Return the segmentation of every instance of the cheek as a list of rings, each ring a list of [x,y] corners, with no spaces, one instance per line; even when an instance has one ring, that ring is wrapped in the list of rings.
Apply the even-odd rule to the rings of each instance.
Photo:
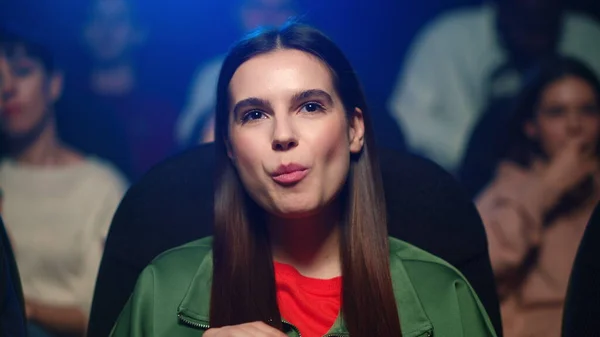
[[[47,103],[47,96],[46,89],[43,83],[43,81],[33,77],[18,81],[17,92],[17,99],[26,107],[30,114],[38,114],[43,112]]]
[[[321,143],[328,145],[323,148],[327,150],[326,154],[326,158],[334,164],[336,163],[343,164],[346,158],[349,158],[349,146],[347,134],[347,131],[345,127],[335,127],[331,128],[328,128],[321,138]]]
[[[46,89],[42,82],[32,78],[19,81],[17,88],[17,100],[21,103],[22,110],[19,115],[25,122],[35,124],[43,116],[47,109],[47,105],[49,104]]]
[[[531,140],[539,145],[541,151],[547,155],[552,156],[557,150],[560,147],[560,143],[564,142],[565,136],[564,127],[560,127],[562,123],[558,123],[556,121],[540,118],[535,122],[535,134]]]
[[[594,116],[590,116],[588,120],[587,120],[582,124],[584,125],[586,134],[588,135],[590,139],[598,139],[600,134],[600,116],[596,115]]]
[[[231,146],[234,163],[245,185],[256,183],[262,169],[262,160],[268,149],[268,144],[263,144],[257,136],[256,134],[246,133],[239,133],[231,137]]]
[[[20,79],[15,82],[16,95],[15,100],[17,101],[20,108],[19,112],[6,117],[4,120],[4,131],[15,135],[29,132],[41,122],[47,109],[46,104],[47,100],[42,87],[36,85],[35,81],[28,79]]]
[[[312,140],[310,145],[317,157],[321,158],[323,169],[323,175],[322,180],[323,185],[327,187],[330,192],[339,190],[344,183],[349,167],[350,156],[346,122],[343,120],[333,123],[329,123],[323,127],[320,131]]]
[[[551,120],[541,121],[539,124],[539,131],[540,141],[544,144],[549,145],[564,142],[567,136],[567,132],[566,121],[558,120]]]

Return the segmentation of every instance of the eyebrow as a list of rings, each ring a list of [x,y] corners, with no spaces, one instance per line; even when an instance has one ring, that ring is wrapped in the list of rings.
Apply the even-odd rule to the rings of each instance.
[[[319,98],[325,100],[328,105],[333,105],[333,101],[332,97],[328,93],[323,90],[319,89],[311,89],[309,90],[302,91],[300,92],[295,94],[292,98],[292,102],[296,102],[303,101],[309,99],[315,99]]]
[[[33,57],[26,54],[19,53],[17,54],[13,54],[6,57],[7,62],[12,65],[13,64],[32,64],[41,63],[41,61]]]
[[[242,100],[235,104],[234,108],[233,109],[234,116],[239,116],[242,110],[252,107],[271,107],[271,104],[266,100],[254,97],[250,97]]]

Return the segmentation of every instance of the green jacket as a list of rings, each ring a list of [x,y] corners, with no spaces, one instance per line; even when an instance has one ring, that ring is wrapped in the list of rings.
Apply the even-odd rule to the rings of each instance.
[[[139,278],[133,294],[126,305],[111,333],[112,337],[155,337],[172,336],[185,337],[190,336],[199,337],[209,324],[209,310],[212,269],[211,238],[205,238],[173,249],[160,255],[144,270]],[[399,313],[403,337],[450,336],[486,337],[495,335],[492,325],[482,305],[470,285],[457,270],[442,260],[402,241],[390,237],[390,264],[394,293]],[[329,332],[327,336],[344,336],[348,334],[340,315]],[[289,324],[285,324],[288,336],[299,336],[297,330]]]

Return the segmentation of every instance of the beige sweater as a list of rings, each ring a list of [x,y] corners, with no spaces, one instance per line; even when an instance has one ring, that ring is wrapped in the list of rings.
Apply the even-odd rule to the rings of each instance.
[[[539,197],[540,185],[538,177],[528,170],[511,163],[505,162],[500,165],[496,178],[477,200],[477,206],[485,225],[488,238],[491,262],[496,276],[500,296],[503,325],[505,337],[560,337],[562,310],[571,269],[578,246],[590,216],[599,198],[598,187],[592,197],[578,207],[544,224],[544,211]]]
[[[4,193],[2,216],[14,246],[16,259],[20,273],[25,297],[48,305],[65,306],[78,306],[85,314],[89,312],[97,273],[103,250],[104,241],[113,216],[126,188],[125,182],[112,167],[96,159],[89,159],[79,164],[61,167],[42,167],[22,166],[11,160],[0,161],[0,186]]]

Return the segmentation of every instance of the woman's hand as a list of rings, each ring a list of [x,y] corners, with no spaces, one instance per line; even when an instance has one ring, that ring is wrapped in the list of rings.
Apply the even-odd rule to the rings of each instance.
[[[45,329],[69,336],[84,336],[87,326],[87,317],[79,307],[71,306],[58,306],[50,305],[34,300],[25,298],[25,310],[27,321],[33,321]]]
[[[559,151],[544,168],[542,176],[546,185],[549,189],[548,191],[555,201],[574,188],[584,180],[594,174],[599,169],[599,163],[592,149],[586,148],[582,139],[580,137],[571,139],[565,144],[564,148]]]
[[[202,336],[207,337],[287,337],[284,333],[262,322],[253,322],[238,325],[228,326],[220,328],[212,328],[206,331],[206,333]]]
[[[36,317],[36,311],[37,305],[35,302],[28,300],[26,300],[25,303],[25,309],[26,317],[28,321],[35,321]]]

